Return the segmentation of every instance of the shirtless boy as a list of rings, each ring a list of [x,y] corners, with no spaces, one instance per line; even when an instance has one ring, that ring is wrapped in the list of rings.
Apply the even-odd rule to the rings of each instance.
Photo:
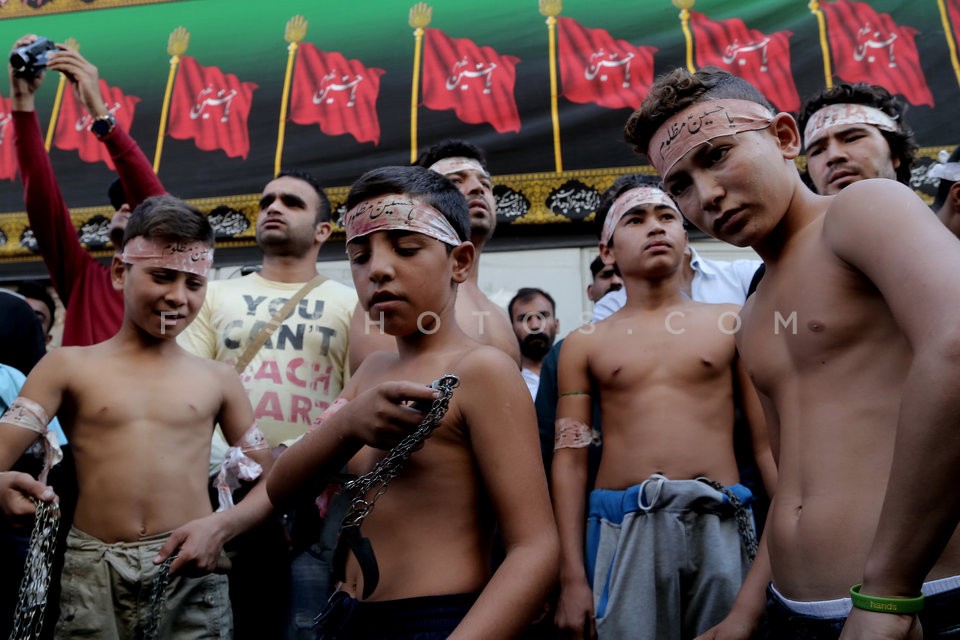
[[[603,262],[618,265],[627,293],[626,306],[606,320],[582,328],[567,337],[560,355],[556,447],[552,468],[553,497],[562,543],[561,595],[556,618],[559,627],[581,638],[595,623],[599,638],[691,639],[726,617],[755,553],[756,539],[749,510],[743,505],[739,527],[737,502],[746,506],[753,496],[740,482],[733,446],[735,377],[747,391],[757,458],[771,486],[776,475],[756,397],[738,364],[734,338],[739,306],[698,303],[681,293],[682,268],[687,241],[681,215],[667,195],[653,186],[627,188],[612,204],[603,225],[600,246]],[[594,490],[589,495],[589,519],[584,546],[584,499],[587,487],[587,447],[591,441],[592,395],[598,394],[603,425],[603,450]]]
[[[213,425],[219,421],[230,443],[244,443],[251,457],[268,469],[270,458],[253,423],[252,409],[236,373],[228,365],[191,356],[177,345],[175,337],[193,320],[203,301],[213,250],[214,234],[205,216],[173,197],[150,197],[134,211],[127,225],[122,250],[111,263],[114,286],[123,290],[125,308],[122,326],[114,337],[94,346],[60,348],[48,354],[32,371],[17,399],[0,421],[0,468],[6,469],[47,428],[47,416],[58,415],[74,449],[79,493],[73,528],[68,536],[57,637],[142,637],[151,608],[143,604],[162,562],[174,553],[158,637],[171,638],[231,637],[232,630],[226,576],[209,574],[216,568],[223,544],[267,515],[271,506],[261,485],[235,508],[212,514],[207,489],[207,470]],[[54,499],[34,482],[9,472],[0,476],[4,510],[9,516],[33,510],[25,494]]]
[[[752,246],[768,266],[765,277],[744,308],[738,342],[745,365],[762,398],[780,479],[765,530],[769,569],[761,551],[732,614],[716,632],[717,637],[749,637],[763,609],[762,590],[773,577],[766,609],[770,638],[837,638],[846,619],[841,638],[920,638],[917,607],[925,638],[939,638],[960,623],[960,549],[955,531],[960,510],[960,495],[954,488],[960,453],[956,436],[960,411],[960,328],[956,321],[956,302],[960,297],[960,245],[910,189],[892,180],[861,180],[831,197],[814,195],[802,182],[794,162],[802,145],[796,122],[789,114],[775,112],[751,84],[724,72],[707,68],[694,74],[679,69],[660,79],[626,125],[626,139],[648,156],[684,215],[703,231],[738,246]]]
[[[479,286],[479,256],[496,229],[496,204],[492,180],[483,151],[469,142],[454,139],[441,142],[426,149],[417,160],[416,165],[430,169],[447,177],[467,200],[469,211],[469,239],[474,246],[477,256],[467,280],[458,286],[456,316],[458,324],[467,335],[480,343],[497,347],[513,358],[520,365],[521,357],[517,341],[509,318],[504,309],[489,299]],[[359,306],[355,313],[351,330],[351,369],[355,370],[366,354],[379,349],[396,350],[395,340],[378,326],[379,316],[368,318]],[[363,337],[354,339],[359,332]]]
[[[371,470],[393,444],[416,427],[425,415],[407,402],[433,400],[434,392],[423,385],[450,373],[461,379],[443,420],[422,447],[416,450],[362,523],[361,535],[370,541],[380,580],[371,593],[354,555],[347,562],[344,581],[329,605],[326,620],[348,619],[323,629],[331,638],[378,637],[389,629],[390,637],[455,638],[515,638],[538,613],[555,577],[558,544],[539,453],[532,402],[515,363],[499,350],[470,341],[455,319],[456,288],[468,278],[476,253],[468,240],[467,202],[452,183],[439,174],[420,167],[389,167],[368,172],[350,189],[344,218],[348,254],[360,301],[371,317],[383,317],[384,330],[396,338],[397,352],[379,352],[367,358],[342,393],[340,408],[278,458],[267,489],[276,504],[311,480],[338,471],[348,459],[351,473],[363,474]],[[491,576],[490,550],[496,523],[500,527],[507,555]]]

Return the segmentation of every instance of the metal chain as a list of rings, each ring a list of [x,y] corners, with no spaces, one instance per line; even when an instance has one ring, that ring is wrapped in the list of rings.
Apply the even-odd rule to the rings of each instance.
[[[152,583],[150,599],[148,603],[147,621],[144,629],[143,640],[157,640],[160,623],[162,618],[166,592],[170,577],[170,568],[177,555],[170,556],[160,565]]]
[[[20,588],[10,640],[30,640],[39,638],[42,627],[52,574],[52,569],[60,522],[59,504],[34,500],[36,507],[35,523],[30,538],[24,570]]]
[[[703,479],[703,481],[713,488],[725,495],[730,502],[735,511],[735,518],[740,536],[750,561],[753,562],[756,557],[758,550],[758,543],[755,530],[753,524],[751,513],[733,492],[728,488],[716,481]]]
[[[343,520],[342,527],[354,526],[359,527],[364,518],[370,513],[379,497],[384,494],[390,481],[398,475],[415,449],[421,445],[431,434],[446,414],[453,391],[460,383],[460,378],[451,374],[446,374],[428,386],[441,392],[441,396],[433,401],[429,411],[417,429],[406,436],[394,447],[367,473],[343,484],[344,491],[356,491],[350,510]],[[369,500],[365,498],[368,492],[376,486],[376,492]]]

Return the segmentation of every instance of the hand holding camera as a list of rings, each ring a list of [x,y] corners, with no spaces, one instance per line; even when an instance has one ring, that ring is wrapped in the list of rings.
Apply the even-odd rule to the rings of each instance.
[[[17,41],[10,56],[12,96],[17,97],[20,101],[15,108],[23,110],[32,110],[32,95],[37,89],[42,80],[43,72],[47,69],[59,71],[65,75],[73,86],[77,96],[88,112],[95,119],[105,117],[109,112],[100,91],[98,70],[77,51],[69,47],[55,44],[50,38],[27,35]]]
[[[50,39],[43,37],[38,37],[33,43],[18,47],[11,53],[10,62],[15,74],[22,78],[36,78],[46,69],[48,61],[47,54],[52,51],[56,51],[57,47]]]

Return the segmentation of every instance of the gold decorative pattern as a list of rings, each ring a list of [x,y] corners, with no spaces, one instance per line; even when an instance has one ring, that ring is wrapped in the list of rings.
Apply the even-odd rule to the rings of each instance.
[[[410,9],[408,25],[412,28],[417,29],[422,29],[426,27],[430,24],[432,17],[432,8],[425,2],[419,2]]]
[[[546,17],[557,17],[562,11],[562,0],[539,0],[539,12]]]
[[[286,24],[284,38],[287,43],[299,43],[305,38],[307,30],[308,22],[302,15],[294,15]]]
[[[185,53],[189,44],[190,34],[183,26],[179,26],[171,32],[168,40],[167,53],[172,57],[178,57]]]
[[[41,7],[31,7],[21,1],[11,0],[4,5],[0,5],[0,20],[37,16],[44,16],[65,13],[142,5],[179,2],[184,0],[50,0]]]

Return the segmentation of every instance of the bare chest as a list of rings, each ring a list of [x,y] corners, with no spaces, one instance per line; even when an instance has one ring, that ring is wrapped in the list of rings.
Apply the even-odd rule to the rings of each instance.
[[[121,365],[100,375],[75,382],[71,389],[71,403],[77,422],[119,426],[135,423],[162,423],[172,427],[178,425],[191,426],[213,424],[217,417],[221,404],[221,391],[210,377],[198,371],[176,369],[170,372],[153,370],[126,371]]]
[[[759,389],[769,395],[780,384],[841,371],[847,373],[858,362],[862,363],[878,350],[903,341],[882,298],[870,282],[814,244],[793,256],[764,278],[763,284],[744,309],[742,331],[738,341],[739,349],[752,379]]]
[[[635,389],[639,386],[662,382],[672,384],[695,384],[729,373],[735,354],[735,328],[739,320],[735,312],[703,314],[692,313],[677,310],[643,321],[621,322],[606,328],[590,355],[591,376],[606,390]]]

